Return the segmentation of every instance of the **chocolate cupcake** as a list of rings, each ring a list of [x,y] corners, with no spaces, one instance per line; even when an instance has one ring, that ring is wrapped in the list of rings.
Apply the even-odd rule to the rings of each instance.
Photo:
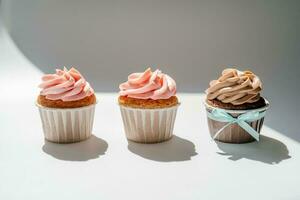
[[[236,69],[229,68],[224,70],[219,78],[210,82],[209,87],[206,91],[206,95],[205,104],[208,116],[208,124],[211,136],[216,140],[229,143],[244,143],[259,140],[259,134],[264,120],[265,112],[269,106],[268,101],[260,95],[262,88],[262,83],[258,76],[249,71],[240,71]]]

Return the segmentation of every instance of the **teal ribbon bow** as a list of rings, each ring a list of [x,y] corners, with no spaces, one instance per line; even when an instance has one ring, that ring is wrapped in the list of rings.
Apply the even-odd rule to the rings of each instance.
[[[259,141],[259,133],[250,126],[247,122],[252,122],[260,119],[264,117],[266,112],[266,111],[261,112],[257,111],[250,111],[240,115],[238,117],[234,117],[227,113],[225,110],[221,109],[217,109],[213,108],[211,112],[207,112],[209,118],[220,122],[227,122],[227,124],[223,127],[215,134],[213,138],[215,139],[221,132],[223,130],[230,125],[236,123],[242,128],[250,134],[255,140]]]

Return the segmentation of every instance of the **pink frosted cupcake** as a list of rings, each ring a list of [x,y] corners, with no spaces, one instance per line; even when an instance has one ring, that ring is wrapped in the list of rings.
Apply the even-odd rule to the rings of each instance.
[[[94,113],[96,101],[96,97],[93,90],[89,84],[84,78],[76,69],[72,68],[68,71],[65,67],[63,70],[57,69],[55,74],[47,74],[42,77],[42,83],[38,86],[41,88],[40,95],[38,96],[36,105],[38,106],[42,122],[44,134],[46,140],[58,143],[68,143],[81,141],[90,137],[92,132]]]
[[[159,69],[152,72],[149,67],[145,72],[139,73],[134,73],[129,76],[127,82],[120,84],[119,103],[123,120],[125,132],[128,140],[143,143],[155,143],[164,141],[170,139],[173,134],[173,129],[177,110],[179,103],[176,94],[176,83],[171,77],[163,73]]]

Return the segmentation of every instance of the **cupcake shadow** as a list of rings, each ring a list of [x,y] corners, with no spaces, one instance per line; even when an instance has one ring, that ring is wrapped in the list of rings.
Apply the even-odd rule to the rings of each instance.
[[[191,157],[197,155],[194,144],[188,140],[179,137],[174,135],[170,140],[161,143],[151,144],[145,144],[128,141],[128,150],[135,154],[147,159],[161,162],[165,162],[184,161],[191,160]]]
[[[258,161],[268,164],[277,164],[284,160],[291,158],[287,146],[283,143],[273,138],[262,135],[261,134],[259,142],[255,142],[242,144],[232,144],[215,141],[218,147],[222,152],[218,152],[219,155],[229,156],[228,159],[235,161],[237,161],[243,158],[251,160]]]
[[[102,155],[104,155],[108,147],[108,143],[104,140],[92,135],[90,138],[84,141],[75,143],[65,144],[59,144],[50,142],[46,140],[45,139],[45,144],[43,145],[42,150],[46,153],[60,160],[73,161],[86,161],[91,159],[95,159],[101,156]]]

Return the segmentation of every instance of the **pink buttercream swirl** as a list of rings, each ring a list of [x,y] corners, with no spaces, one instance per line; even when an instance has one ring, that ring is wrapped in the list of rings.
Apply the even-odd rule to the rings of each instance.
[[[69,69],[65,68],[63,70],[57,69],[55,74],[47,74],[42,77],[42,82],[39,86],[42,90],[40,91],[40,95],[46,96],[47,99],[51,100],[74,101],[80,100],[95,93],[89,84],[80,73],[80,72],[73,68]]]
[[[151,68],[147,68],[144,73],[133,73],[128,76],[128,81],[119,85],[120,90],[119,94],[122,96],[127,96],[132,98],[143,99],[151,99],[155,100],[160,99],[168,99],[176,94],[176,84],[174,80],[169,76],[163,73],[159,70],[151,71]]]

